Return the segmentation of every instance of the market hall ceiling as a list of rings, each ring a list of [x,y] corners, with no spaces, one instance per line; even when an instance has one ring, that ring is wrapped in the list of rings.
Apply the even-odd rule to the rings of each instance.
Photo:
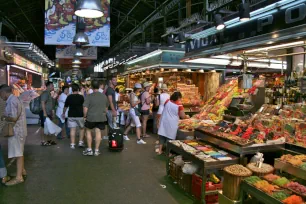
[[[165,33],[165,28],[173,26],[174,27],[179,27],[179,21],[184,19],[188,11],[191,15],[195,13],[203,14],[203,9],[205,5],[204,0],[128,0],[111,0],[111,48],[99,48],[99,55],[107,53],[111,51],[117,51],[121,49],[122,43],[131,42],[134,44],[143,44],[146,42],[151,42],[160,43],[164,40],[160,37]],[[1,36],[5,36],[11,41],[28,42],[32,42],[41,48],[51,59],[55,59],[55,46],[44,46],[44,23],[45,19],[44,15],[45,5],[45,0],[0,0],[0,15],[3,23]],[[166,14],[166,18],[161,17],[157,18],[144,29],[131,39],[127,39],[130,33],[144,25],[145,22],[155,15],[160,12],[162,8],[168,6],[169,10]],[[229,4],[227,8],[237,11],[236,5],[242,0],[228,0]],[[220,0],[208,0],[209,4],[221,2]],[[190,4],[190,10],[186,9],[186,5]],[[251,4],[253,2],[259,2],[259,0],[251,0]]]

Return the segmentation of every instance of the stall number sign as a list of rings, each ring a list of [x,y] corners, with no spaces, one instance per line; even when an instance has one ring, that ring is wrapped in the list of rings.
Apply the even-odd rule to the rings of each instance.
[[[269,12],[265,15],[263,14],[259,17],[253,16],[250,21],[239,25],[224,29],[224,31],[199,39],[194,39],[186,42],[186,53],[216,45],[232,42],[265,34],[270,33],[292,27],[299,26],[306,23],[306,0],[304,2],[294,6],[282,8],[282,7],[274,13]]]
[[[33,63],[18,55],[14,53],[13,58],[13,63],[20,66],[36,71],[40,73],[42,72],[42,67],[39,66]]]

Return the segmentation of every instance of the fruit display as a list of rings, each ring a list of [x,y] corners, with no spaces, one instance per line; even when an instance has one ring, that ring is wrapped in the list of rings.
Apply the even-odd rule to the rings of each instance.
[[[302,169],[306,171],[306,162],[305,162],[301,164],[300,167]]]
[[[264,180],[262,180],[257,182],[253,185],[257,188],[269,194],[272,194],[272,192],[278,189],[279,189],[279,187],[271,184],[268,182]]]
[[[306,195],[306,188],[305,186],[298,183],[299,182],[294,182],[292,181],[288,183],[287,183],[286,187],[291,190],[297,193],[302,195]]]
[[[291,196],[287,198],[282,201],[284,204],[302,204],[304,203],[302,198],[299,196],[295,195],[291,195]]]
[[[283,155],[280,159],[281,161],[289,163],[295,166],[297,166],[301,168],[301,166],[305,166],[304,165],[303,161],[306,161],[306,155],[296,155],[294,156],[290,154],[285,154],[287,155]]]
[[[252,172],[256,173],[265,174],[272,173],[274,170],[273,166],[272,166],[268,164],[263,163],[261,167],[262,168],[258,168],[256,165],[256,163],[249,163],[247,166],[247,168],[251,170]]]
[[[286,178],[284,177],[280,177],[282,178],[279,178],[273,181],[273,183],[277,185],[282,187],[286,186],[289,182],[290,181]]]
[[[248,177],[245,179],[244,180],[249,183],[253,185],[254,184],[259,181],[261,181],[261,179],[257,176],[251,176],[249,177]]]
[[[284,191],[279,191],[281,192],[276,192],[272,193],[272,197],[274,197],[276,199],[281,201],[289,197],[291,195],[289,193]]]
[[[251,176],[252,174],[252,172],[250,170],[243,166],[238,164],[234,164],[236,165],[231,165],[224,168],[224,172],[225,171],[230,174],[237,176],[245,177],[246,176]]]
[[[263,178],[267,180],[267,181],[274,182],[272,181],[276,180],[280,178],[280,176],[273,174],[268,174],[263,177]]]

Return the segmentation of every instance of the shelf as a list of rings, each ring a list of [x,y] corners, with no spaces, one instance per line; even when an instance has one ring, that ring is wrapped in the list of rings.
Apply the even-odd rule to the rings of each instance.
[[[283,151],[285,148],[285,144],[274,144],[270,145],[264,144],[256,144],[248,146],[241,146],[237,144],[232,141],[226,140],[226,138],[222,138],[209,133],[205,132],[199,128],[195,130],[195,138],[199,139],[205,142],[209,143],[218,147],[238,154],[241,156],[252,154],[256,154],[258,152],[270,152]]]
[[[205,195],[214,195],[219,193],[220,192],[222,191],[220,190],[213,190],[211,191],[207,191],[206,190]]]
[[[241,185],[240,183],[240,188],[243,193],[247,193],[251,195],[259,201],[265,204],[282,204],[282,202],[274,198],[262,191],[251,185],[244,181],[242,181]],[[244,200],[245,196],[242,196],[242,202],[240,203],[244,203]]]
[[[302,169],[298,167],[292,165],[288,163],[284,162],[279,159],[275,159],[274,166],[275,168],[280,170],[283,171],[284,171],[296,177],[306,180],[306,171],[305,171]]]

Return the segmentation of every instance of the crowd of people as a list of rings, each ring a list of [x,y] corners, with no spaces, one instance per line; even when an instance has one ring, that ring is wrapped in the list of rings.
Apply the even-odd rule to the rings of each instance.
[[[117,77],[112,77],[106,86],[96,81],[91,81],[91,87],[86,89],[76,84],[68,86],[63,86],[59,95],[54,94],[54,86],[52,82],[46,82],[46,89],[40,96],[41,110],[39,114],[41,123],[41,146],[49,146],[58,144],[53,140],[54,136],[45,134],[44,127],[47,117],[53,122],[56,117],[58,126],[62,128],[62,132],[57,135],[57,139],[60,140],[66,137],[70,139],[70,148],[75,150],[77,143],[79,148],[85,148],[82,155],[89,156],[97,156],[101,154],[99,149],[102,138],[107,135],[106,126],[112,129],[119,129],[121,119],[118,119],[119,112],[118,102],[120,99],[119,89],[116,89],[117,83]],[[152,133],[158,134],[159,140],[155,141],[159,148],[155,150],[159,155],[163,153],[162,150],[168,140],[175,139],[178,127],[179,119],[184,119],[190,117],[185,115],[181,100],[182,96],[180,92],[175,92],[170,96],[166,83],[161,86],[152,88],[152,84],[146,82],[142,84],[138,83],[134,85],[133,89],[128,95],[128,99],[130,106],[125,123],[125,129],[123,135],[125,141],[131,140],[128,135],[132,128],[136,128],[136,144],[146,144],[145,139],[149,137],[147,124],[152,111],[153,124]],[[15,121],[13,130],[14,135],[8,138],[8,158],[16,158],[17,162],[17,173],[15,178],[11,179],[7,174],[2,153],[0,148],[0,177],[5,185],[9,186],[18,184],[24,182],[24,178],[27,174],[24,167],[23,154],[27,131],[25,111],[21,101],[12,94],[12,88],[6,85],[0,85],[0,96],[6,103],[5,112],[1,119],[7,121]],[[95,146],[92,148],[93,136],[93,132]]]

